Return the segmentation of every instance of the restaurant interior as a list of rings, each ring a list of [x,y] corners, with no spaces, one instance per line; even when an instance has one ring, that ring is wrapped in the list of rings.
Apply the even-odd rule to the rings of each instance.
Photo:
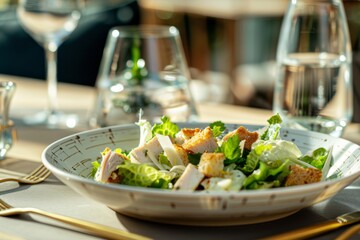
[[[117,126],[103,129],[75,128],[58,129],[27,124],[18,120],[32,111],[44,108],[48,102],[46,62],[44,48],[27,33],[19,22],[16,10],[20,0],[0,0],[0,81],[14,80],[17,88],[9,112],[15,123],[14,141],[5,159],[0,161],[0,198],[16,206],[31,206],[111,227],[118,231],[137,234],[133,236],[125,235],[124,239],[240,239],[257,239],[324,222],[346,212],[359,210],[359,186],[360,124],[360,0],[343,0],[349,28],[352,51],[352,72],[353,116],[343,135],[344,139],[312,133],[286,132],[281,135],[290,141],[301,144],[302,149],[310,150],[314,145],[329,146],[334,143],[337,160],[333,184],[320,183],[312,188],[295,188],[286,194],[279,191],[264,196],[251,193],[243,198],[240,194],[218,195],[199,195],[200,199],[187,200],[193,195],[187,193],[167,203],[167,196],[152,194],[148,191],[130,189],[125,198],[135,213],[119,214],[122,207],[109,207],[102,202],[114,202],[109,196],[124,197],[114,187],[110,193],[98,184],[78,176],[73,177],[78,169],[91,165],[87,152],[106,145],[94,142],[106,139],[106,144],[115,144],[116,137],[124,138],[139,137],[133,131],[123,130]],[[99,73],[106,43],[111,29],[118,26],[158,25],[175,26],[179,31],[191,77],[190,88],[193,99],[198,105],[199,121],[212,122],[224,118],[226,123],[238,123],[264,125],[273,113],[274,87],[277,76],[276,54],[282,22],[291,0],[79,0],[81,4],[81,17],[76,28],[59,47],[57,55],[57,75],[60,105],[66,110],[77,111],[87,117],[97,102]],[[119,235],[101,235],[54,221],[22,214],[18,217],[0,217],[0,239],[76,239],[85,240],[114,238]],[[11,181],[2,183],[1,179],[9,176],[18,177],[32,172],[41,162],[53,169],[39,184],[29,185]],[[166,219],[172,212],[192,216],[179,224],[168,224]],[[332,239],[344,232],[344,227],[311,239],[323,240]],[[231,212],[231,207],[241,211],[247,208],[252,211],[239,215]],[[154,220],[151,214],[161,214],[163,210],[171,212]],[[272,212],[284,208],[286,212],[273,217]],[[352,229],[355,239],[360,236],[359,229]],[[143,206],[149,215],[141,216]],[[221,223],[216,222],[216,214],[223,219]],[[350,172],[341,176],[343,168]],[[256,204],[265,202],[263,209]],[[69,171],[58,170],[69,166]],[[147,206],[146,197],[152,201]],[[332,154],[332,145],[328,153]],[[98,196],[93,197],[94,191]]]
[[[100,63],[108,32],[114,26],[147,24],[166,25],[176,26],[179,30],[189,67],[191,71],[193,95],[196,101],[212,101],[259,108],[272,109],[274,81],[276,76],[276,51],[282,20],[288,5],[288,0],[224,1],[211,1],[204,4],[204,1],[150,0],[109,0],[105,1],[85,0],[81,20],[77,28],[61,46],[58,55],[58,81],[91,86],[95,86]],[[38,44],[22,29],[17,20],[15,10],[17,0],[3,0],[0,6],[0,52],[0,73],[39,79],[45,79],[45,60],[42,47]],[[359,107],[360,83],[356,81],[359,69],[358,65],[360,21],[358,10],[360,5],[359,1],[345,0],[344,5],[347,16],[353,50],[354,117],[352,121],[359,122],[360,118],[358,111]],[[196,89],[209,89],[212,97],[206,96]]]

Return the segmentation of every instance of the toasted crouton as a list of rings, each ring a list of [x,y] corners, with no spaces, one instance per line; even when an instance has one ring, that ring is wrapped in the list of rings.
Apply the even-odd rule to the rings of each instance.
[[[188,140],[201,131],[201,129],[199,128],[182,128],[176,135],[175,140],[174,138],[175,143],[180,144],[180,145],[184,143],[184,142]]]
[[[209,126],[203,130],[195,135],[183,144],[182,146],[187,152],[194,153],[214,152],[217,147],[218,147],[216,139],[213,136],[212,131]]]
[[[259,136],[257,132],[252,132],[248,131],[245,127],[241,126],[235,130],[231,132],[230,132],[223,137],[223,140],[224,142],[228,140],[228,139],[236,134],[237,134],[240,140],[245,140],[245,143],[244,148],[248,150],[251,150],[251,147],[254,142],[257,141],[257,140]]]
[[[221,177],[223,172],[225,156],[223,153],[203,153],[201,156],[200,161],[198,167],[199,172],[203,173],[206,177]]]
[[[176,144],[173,144],[174,147],[176,151],[178,156],[179,156],[182,161],[184,166],[187,166],[189,162],[188,154],[187,154],[186,150],[182,147]]]
[[[182,135],[183,135],[185,139],[189,139],[195,135],[196,134],[200,132],[202,130],[199,128],[183,128],[181,129]]]
[[[321,170],[314,168],[305,168],[298,165],[294,165],[290,166],[290,173],[287,177],[285,181],[285,186],[304,185],[304,184],[315,183],[321,181],[322,175],[322,174]]]

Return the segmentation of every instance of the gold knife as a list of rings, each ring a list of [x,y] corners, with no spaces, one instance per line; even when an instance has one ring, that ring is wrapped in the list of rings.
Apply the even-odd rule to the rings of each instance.
[[[9,233],[0,232],[0,239],[5,240],[25,240],[25,239],[20,237],[8,234]]]
[[[272,236],[265,238],[262,239],[265,240],[294,240],[303,239],[315,236],[347,225],[355,223],[360,221],[360,211],[356,211],[354,212],[348,213],[337,217],[336,219],[328,221],[318,224],[287,232],[277,235]]]

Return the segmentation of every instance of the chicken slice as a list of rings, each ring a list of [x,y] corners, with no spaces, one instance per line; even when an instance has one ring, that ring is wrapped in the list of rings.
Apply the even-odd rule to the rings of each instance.
[[[150,140],[145,144],[134,149],[130,152],[130,156],[131,162],[136,163],[153,163],[158,166],[159,165],[153,161],[157,161],[159,154],[163,152],[163,150],[159,142],[157,137],[156,136]]]
[[[148,157],[147,152],[146,145],[142,145],[144,146],[139,146],[135,148],[129,153],[130,159],[132,163],[139,163],[137,164],[146,163],[152,163],[151,159]]]
[[[177,181],[174,186],[174,190],[189,190],[193,191],[197,188],[204,177],[204,175],[200,172],[198,170],[193,164],[188,164],[180,178]]]
[[[116,167],[124,162],[124,160],[129,160],[128,157],[122,154],[113,152],[114,151],[108,151],[104,156],[103,154],[102,159],[101,164],[96,174],[95,179],[97,181],[106,183],[107,182],[114,182],[111,180],[109,181],[109,178],[114,179],[114,176],[112,176],[113,173],[116,169]]]

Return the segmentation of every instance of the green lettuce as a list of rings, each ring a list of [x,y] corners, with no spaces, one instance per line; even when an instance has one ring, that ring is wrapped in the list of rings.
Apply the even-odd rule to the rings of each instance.
[[[159,156],[158,160],[160,164],[168,166],[170,169],[172,166],[172,165],[168,158],[166,158],[168,157],[163,154],[165,153],[160,153]]]
[[[227,141],[223,142],[220,147],[220,151],[225,154],[226,159],[224,163],[226,165],[235,162],[241,157],[241,150],[239,146],[240,142],[239,136],[236,134],[233,135],[235,136],[230,137]]]
[[[188,156],[189,162],[194,165],[195,165],[195,166],[199,164],[202,153],[189,153]]]
[[[90,175],[93,179],[94,178],[96,174],[96,173],[101,165],[101,163],[97,161],[94,161],[91,163],[93,167],[91,172]]]
[[[245,166],[240,169],[246,174],[251,174],[258,166],[260,159],[261,158],[264,151],[268,151],[272,149],[272,145],[268,144],[269,145],[263,144],[254,147],[247,156]]]
[[[159,188],[168,189],[170,183],[173,178],[172,175],[167,172],[161,172],[151,166],[144,164],[137,164],[126,161],[124,163],[118,166],[118,173],[121,177],[122,180],[121,183],[126,185],[146,187]]]
[[[279,135],[281,127],[282,120],[279,114],[276,114],[269,118],[267,121],[269,124],[267,128],[263,134],[260,137],[261,140],[275,140],[279,138]]]
[[[213,136],[216,137],[220,136],[224,131],[226,128],[224,123],[220,121],[216,121],[214,122],[209,125],[211,130],[212,130]]]
[[[154,124],[152,128],[152,134],[154,137],[157,133],[158,134],[166,136],[175,137],[176,133],[180,132],[179,131],[179,129],[178,125],[170,121],[170,118],[166,117],[168,116],[164,116],[162,117],[161,118],[161,123],[159,124]]]
[[[285,162],[278,161],[278,163],[282,163],[276,167],[272,166],[271,166],[266,163],[262,161],[259,161],[259,168],[257,169],[245,179],[244,185],[243,185],[245,189],[259,189],[277,187],[281,186],[281,184],[284,180],[286,176],[290,173],[289,166],[290,160],[283,161]],[[271,164],[274,165],[274,163]]]
[[[235,134],[224,142],[222,144],[218,150],[216,151],[218,152],[222,152],[225,156],[226,160],[225,158],[224,164],[227,165],[233,163],[238,163],[244,160],[241,158],[242,154],[239,144],[240,144],[240,140],[238,136],[238,135]]]
[[[324,148],[319,148],[315,150],[314,150],[311,155],[304,155],[299,159],[319,169],[320,171],[323,168],[328,156],[329,152],[329,151]]]

